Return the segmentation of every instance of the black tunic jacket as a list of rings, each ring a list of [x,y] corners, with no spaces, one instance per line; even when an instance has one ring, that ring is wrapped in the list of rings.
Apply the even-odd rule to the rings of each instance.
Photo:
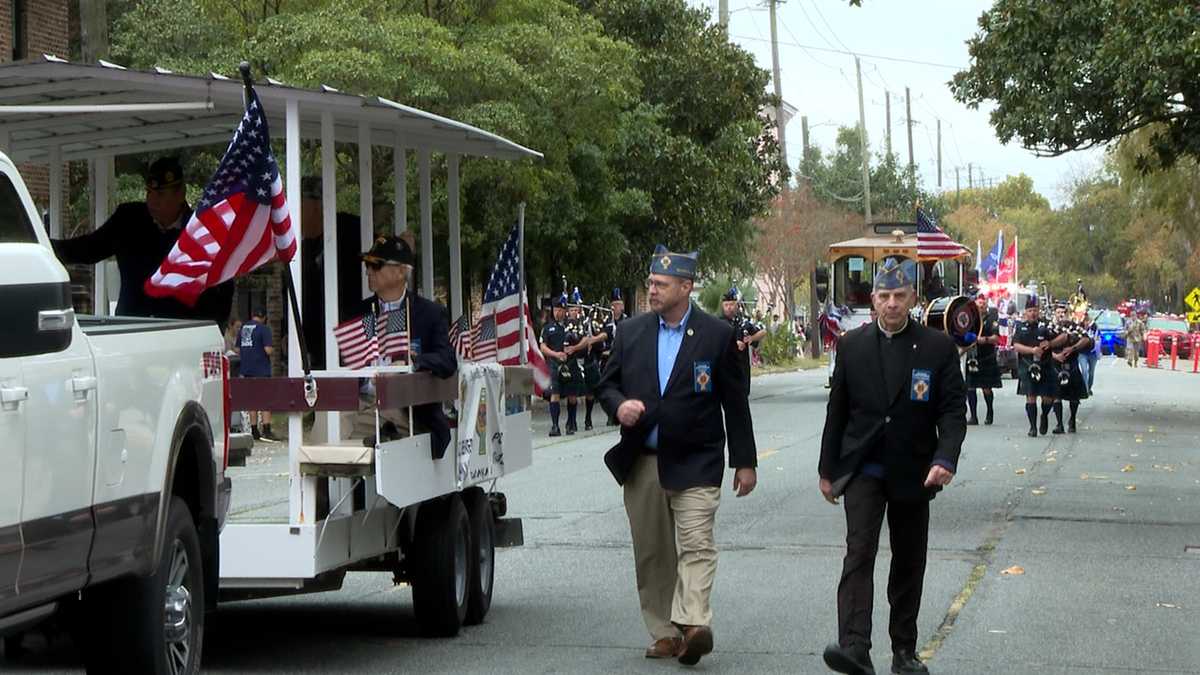
[[[875,322],[847,332],[839,341],[821,445],[818,475],[833,482],[834,493],[840,495],[868,456],[882,463],[889,497],[903,501],[915,501],[935,494],[923,486],[931,464],[938,459],[956,467],[966,432],[965,392],[957,348],[950,336],[911,321],[903,336],[912,342],[905,361],[894,370],[902,375],[886,388],[879,346],[881,332]],[[915,375],[929,375],[927,389],[914,395]]]
[[[693,306],[666,390],[661,395],[658,379],[658,314],[647,312],[622,322],[596,393],[604,410],[613,417],[625,399],[642,400],[647,411],[633,428],[621,427],[621,441],[605,454],[605,462],[619,484],[623,484],[638,456],[645,452],[645,440],[655,425],[659,425],[657,456],[660,485],[669,490],[721,485],[724,471],[724,450],[728,430],[729,464],[733,468],[756,467],[757,457],[747,393],[740,375],[738,356],[729,324]]]
[[[122,203],[104,224],[93,232],[71,239],[51,241],[55,254],[64,264],[95,264],[115,256],[118,264],[121,284],[116,314],[126,316],[196,319],[216,321],[223,331],[230,314],[235,286],[233,279],[200,294],[194,309],[172,298],[156,298],[145,294],[143,287],[171,250],[183,228],[162,231],[152,219],[145,202]],[[185,207],[181,220],[185,227],[191,216],[191,209]]]

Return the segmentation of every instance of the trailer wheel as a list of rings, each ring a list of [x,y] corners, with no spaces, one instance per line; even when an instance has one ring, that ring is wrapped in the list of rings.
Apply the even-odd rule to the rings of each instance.
[[[158,568],[149,577],[124,579],[109,583],[84,596],[83,623],[77,626],[76,636],[81,640],[88,673],[153,673],[157,675],[192,675],[199,672],[205,624],[204,581],[200,543],[190,511],[182,499],[175,496],[170,504]]]
[[[465,625],[474,625],[482,623],[490,608],[493,590],[495,562],[495,541],[493,511],[487,496],[481,489],[475,488],[464,494],[467,509],[470,522],[471,542],[470,559],[471,567],[467,613],[465,620]]]
[[[414,611],[422,633],[430,637],[452,637],[457,635],[466,617],[469,594],[471,536],[468,514],[460,497],[456,494],[437,503],[426,505],[419,511],[414,554],[416,564],[413,592]]]

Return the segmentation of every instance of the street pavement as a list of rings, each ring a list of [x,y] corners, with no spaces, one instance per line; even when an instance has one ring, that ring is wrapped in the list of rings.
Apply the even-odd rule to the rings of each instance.
[[[929,560],[920,620],[921,649],[933,673],[1200,673],[1200,374],[1127,368],[1122,360],[1103,359],[1095,382],[1095,397],[1082,405],[1079,434],[1027,438],[1023,407],[1011,379],[997,395],[997,425],[970,428],[957,478],[932,504]],[[547,440],[541,419],[534,466],[501,481],[513,516],[524,518],[526,546],[498,553],[495,598],[486,622],[448,640],[417,638],[409,588],[392,586],[389,574],[351,573],[340,592],[229,604],[212,619],[204,648],[207,673],[656,673],[686,670],[680,664],[647,661],[641,654],[648,641],[638,612],[629,535],[620,493],[600,459],[616,437],[598,413],[596,431]],[[714,595],[716,651],[693,670],[714,673],[825,673],[820,652],[836,635],[835,589],[843,552],[843,511],[824,502],[816,488],[816,463],[825,403],[824,370],[760,376],[753,381],[753,413],[760,460],[758,489],[749,497],[735,498],[727,481],[716,525],[720,559]],[[283,513],[282,447],[258,447],[245,468],[235,470],[235,510],[239,519],[267,519]],[[74,652],[66,639],[33,636],[22,659],[0,661],[4,673],[73,673]],[[883,673],[890,667],[885,588],[889,551],[885,533],[876,572],[875,663]]]

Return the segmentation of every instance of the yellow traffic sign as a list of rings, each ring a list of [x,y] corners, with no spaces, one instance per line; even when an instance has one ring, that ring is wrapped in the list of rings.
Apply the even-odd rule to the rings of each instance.
[[[1186,316],[1188,323],[1200,323],[1200,311],[1196,311],[1192,312],[1188,312]]]
[[[1194,313],[1200,313],[1200,286],[1192,289],[1190,293],[1185,297],[1185,301],[1188,306],[1191,307]]]

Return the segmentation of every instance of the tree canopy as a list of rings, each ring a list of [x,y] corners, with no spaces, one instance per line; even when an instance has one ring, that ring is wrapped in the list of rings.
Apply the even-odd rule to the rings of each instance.
[[[778,188],[772,178],[782,165],[765,117],[767,73],[708,20],[708,12],[688,8],[682,0],[270,0],[163,0],[151,3],[119,3],[113,12],[113,60],[134,67],[162,66],[182,73],[232,72],[239,60],[250,59],[257,73],[300,86],[327,85],[351,92],[379,95],[490,130],[545,153],[544,162],[463,161],[463,267],[477,283],[484,278],[515,217],[516,202],[527,201],[527,265],[532,286],[565,274],[591,296],[616,285],[629,286],[644,272],[643,262],[656,242],[703,252],[707,263],[745,260],[754,217],[764,212]],[[343,210],[357,210],[357,168],[352,147],[339,147],[339,185]],[[376,151],[378,194],[389,195],[390,153]],[[445,187],[435,184],[435,236],[444,237]]]
[[[1074,0],[1070,2],[1045,2],[1041,0],[999,0],[979,18],[980,32],[968,41],[972,67],[955,75],[950,85],[956,99],[975,108],[985,101],[996,102],[989,119],[1003,143],[1017,138],[1024,146],[1040,154],[1053,156],[1115,141],[1139,129],[1151,128],[1155,131],[1141,143],[1135,162],[1139,170],[1172,166],[1179,157],[1200,157],[1200,30],[1200,4],[1151,0]]]

